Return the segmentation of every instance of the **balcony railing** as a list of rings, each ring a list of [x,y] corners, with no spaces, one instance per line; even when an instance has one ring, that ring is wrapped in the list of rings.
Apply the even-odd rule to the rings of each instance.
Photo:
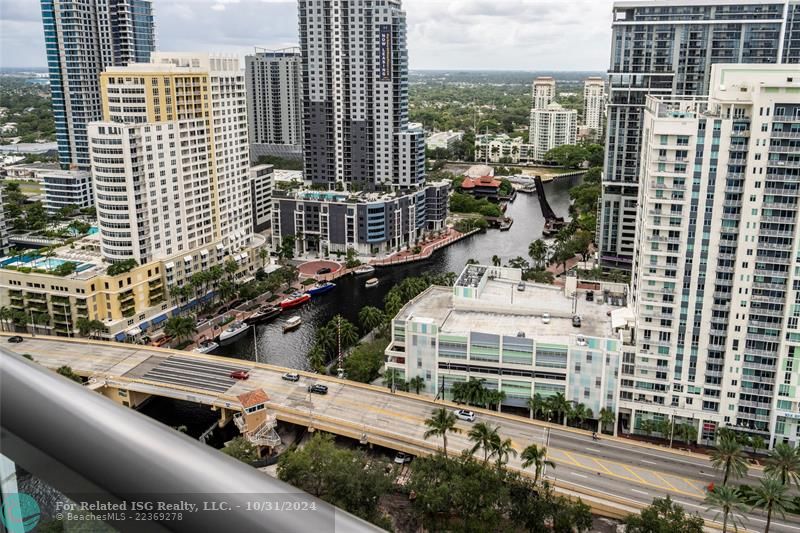
[[[163,502],[197,504],[196,512],[183,512],[180,520],[171,520],[163,513],[165,522],[138,522],[134,520],[111,520],[108,524],[120,531],[166,531],[183,532],[208,531],[253,531],[282,532],[332,531],[375,532],[378,528],[163,425],[5,350],[0,348],[0,424],[3,454],[75,502],[114,503],[137,501],[156,507]],[[229,510],[213,510],[202,502],[217,504],[224,502]]]

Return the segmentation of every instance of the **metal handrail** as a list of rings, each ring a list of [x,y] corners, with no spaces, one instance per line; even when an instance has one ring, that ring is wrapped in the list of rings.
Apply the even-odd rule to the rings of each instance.
[[[219,452],[136,412],[112,401],[0,347],[0,452],[75,502],[148,502],[156,506],[160,502],[188,502],[200,505],[196,512],[183,512],[180,521],[167,517],[155,522],[112,518],[107,522],[120,531],[143,532],[247,531],[260,532],[355,531],[381,531],[377,527]],[[219,504],[224,502],[229,510],[221,510]]]

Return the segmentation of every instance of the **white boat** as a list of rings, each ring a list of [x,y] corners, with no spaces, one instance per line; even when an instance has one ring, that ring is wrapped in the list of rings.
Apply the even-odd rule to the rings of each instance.
[[[283,326],[283,332],[285,333],[294,330],[302,324],[302,320],[300,316],[293,316],[286,321]]]
[[[243,322],[238,320],[233,322],[219,335],[219,339],[220,343],[232,340],[246,332],[250,326]]]
[[[372,266],[367,264],[365,264],[358,267],[353,271],[355,275],[362,275],[371,274],[375,272],[375,267]]]
[[[192,351],[195,353],[201,353],[203,354],[208,353],[219,347],[218,343],[211,340],[204,340],[197,345]]]
[[[365,284],[366,289],[367,288],[371,288],[377,286],[379,283],[379,279],[374,277],[369,279],[368,279]]]

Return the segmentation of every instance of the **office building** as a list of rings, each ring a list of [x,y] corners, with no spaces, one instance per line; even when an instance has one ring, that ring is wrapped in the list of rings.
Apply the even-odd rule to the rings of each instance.
[[[260,165],[250,168],[250,176],[252,208],[253,231],[260,232],[269,228],[271,221],[272,199],[272,194],[274,183],[274,169],[273,165]]]
[[[386,350],[386,368],[396,368],[406,381],[420,376],[424,381],[424,393],[452,398],[453,384],[471,379],[483,379],[485,388],[505,392],[504,406],[527,408],[529,399],[538,393],[543,399],[561,392],[570,401],[584,404],[597,416],[602,408],[616,411],[618,392],[618,374],[621,361],[623,332],[613,327],[614,314],[627,311],[598,301],[589,302],[568,293],[576,291],[576,280],[573,276],[567,288],[521,282],[522,270],[469,264],[457,279],[454,287],[431,287],[404,306],[392,320],[392,339]],[[573,318],[576,314],[582,318],[580,328],[573,326]]]
[[[704,3],[685,0],[637,0],[616,2],[613,9],[611,62],[609,68],[609,100],[606,133],[606,154],[600,215],[597,230],[600,259],[606,265],[630,268],[634,245],[639,178],[640,142],[642,131],[642,115],[646,96],[691,95],[702,96],[708,94],[710,65],[722,63],[800,63],[800,2],[796,0],[761,0],[755,1],[719,0]]]
[[[800,351],[796,303],[800,297],[796,245],[800,229],[798,206],[800,175],[800,79],[796,65],[712,65],[709,97],[648,96],[644,114],[638,218],[631,287],[636,318],[636,347],[623,361],[620,390],[620,411],[637,425],[645,418],[675,418],[695,424],[700,440],[712,440],[718,428],[730,426],[774,442],[799,443],[800,377],[795,368]]]
[[[102,106],[99,78],[104,69],[113,66],[124,66],[133,62],[146,62],[155,48],[151,0],[41,0],[41,6],[53,110],[59,154],[59,162],[64,169],[76,168],[88,171],[90,167],[87,127],[90,122],[102,119]]]
[[[44,196],[44,207],[49,213],[53,214],[64,208],[69,207],[79,209],[88,208],[94,206],[94,198],[91,173],[84,171],[72,171],[54,170],[42,174],[42,181]]]
[[[577,111],[566,109],[554,101],[543,108],[535,108],[531,110],[531,114],[529,134],[529,142],[532,148],[531,158],[535,161],[545,161],[547,152],[560,146],[576,144],[577,134]]]
[[[429,183],[424,187],[403,194],[360,191],[356,193],[330,191],[325,192],[308,189],[286,190],[275,189],[273,193],[272,222],[273,249],[280,245],[284,236],[294,236],[296,256],[327,257],[331,254],[344,253],[353,248],[360,255],[384,255],[401,250],[418,242],[426,232],[444,230],[448,211],[449,181]]]
[[[605,89],[605,81],[600,77],[588,77],[584,83],[584,108],[583,125],[592,130],[594,135],[598,137],[602,134],[604,122],[606,98]]]
[[[408,128],[408,63],[406,43],[406,17],[399,0],[352,0],[348,2],[324,0],[298,0],[303,77],[304,147],[305,180],[332,189],[339,185],[369,190],[379,186],[401,189],[412,189],[422,185],[425,179],[424,148],[424,130]]]
[[[133,259],[142,264],[192,251],[214,242],[231,251],[247,247],[253,228],[244,79],[237,58],[192,53],[182,54],[153,53],[152,62],[109,68],[101,77],[104,121],[90,124],[90,145],[100,233],[105,257],[110,261]]]
[[[302,126],[303,128],[301,56],[298,48],[271,51],[256,49],[254,54],[245,56],[245,70],[248,116],[248,129],[251,146],[251,159],[255,161],[261,156],[277,156],[286,158],[299,159],[302,153]]]
[[[533,109],[544,109],[555,101],[556,91],[556,83],[553,77],[537,77],[534,81],[532,91]]]
[[[462,131],[451,131],[437,132],[430,135],[426,140],[426,148],[430,150],[438,149],[451,150],[455,147],[456,143],[463,138],[464,132]]]

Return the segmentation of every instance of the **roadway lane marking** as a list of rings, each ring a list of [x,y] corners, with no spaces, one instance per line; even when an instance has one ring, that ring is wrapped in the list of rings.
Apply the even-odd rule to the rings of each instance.
[[[593,448],[585,447],[584,449],[588,451],[597,453],[601,453],[601,450],[597,448]]]
[[[652,483],[649,483],[636,473],[627,466],[622,464],[617,464],[634,476],[640,482],[645,485],[652,486]]]
[[[594,458],[591,459],[603,470],[608,474],[613,476],[615,474],[611,471],[604,465],[596,459]]]
[[[695,485],[693,481],[687,478],[683,477],[679,478],[690,487],[692,487],[694,490],[704,494],[704,488],[699,488]]]
[[[561,450],[561,454],[562,453],[571,461],[574,466],[582,467],[585,468],[582,464],[575,459],[570,453],[564,450]]]
[[[689,506],[694,507],[700,509],[706,509],[706,507],[702,506],[696,504],[678,500],[673,500],[677,503],[685,506]]]
[[[570,474],[584,479],[588,479],[588,476],[574,472],[570,472]]]
[[[657,463],[652,461],[642,459],[640,462],[652,465],[657,465]]]
[[[642,495],[649,496],[649,493],[636,489],[631,489],[632,491]]]
[[[711,463],[702,464],[690,461],[685,461],[686,457],[677,454],[666,449],[664,450],[664,454],[667,454],[672,457],[665,458],[663,455],[659,455],[655,453],[650,453],[646,451],[643,451],[636,446],[626,447],[616,445],[609,443],[602,443],[601,446],[603,447],[620,449],[629,454],[638,454],[650,456],[668,462],[678,460],[680,460],[681,464],[709,468]],[[563,432],[560,436],[564,436]]]
[[[699,472],[699,473],[704,476],[711,477],[716,477],[716,474],[712,474],[702,471]]]
[[[673,491],[678,492],[678,489],[673,485],[664,477],[659,473],[655,471],[650,471],[663,482]]]

